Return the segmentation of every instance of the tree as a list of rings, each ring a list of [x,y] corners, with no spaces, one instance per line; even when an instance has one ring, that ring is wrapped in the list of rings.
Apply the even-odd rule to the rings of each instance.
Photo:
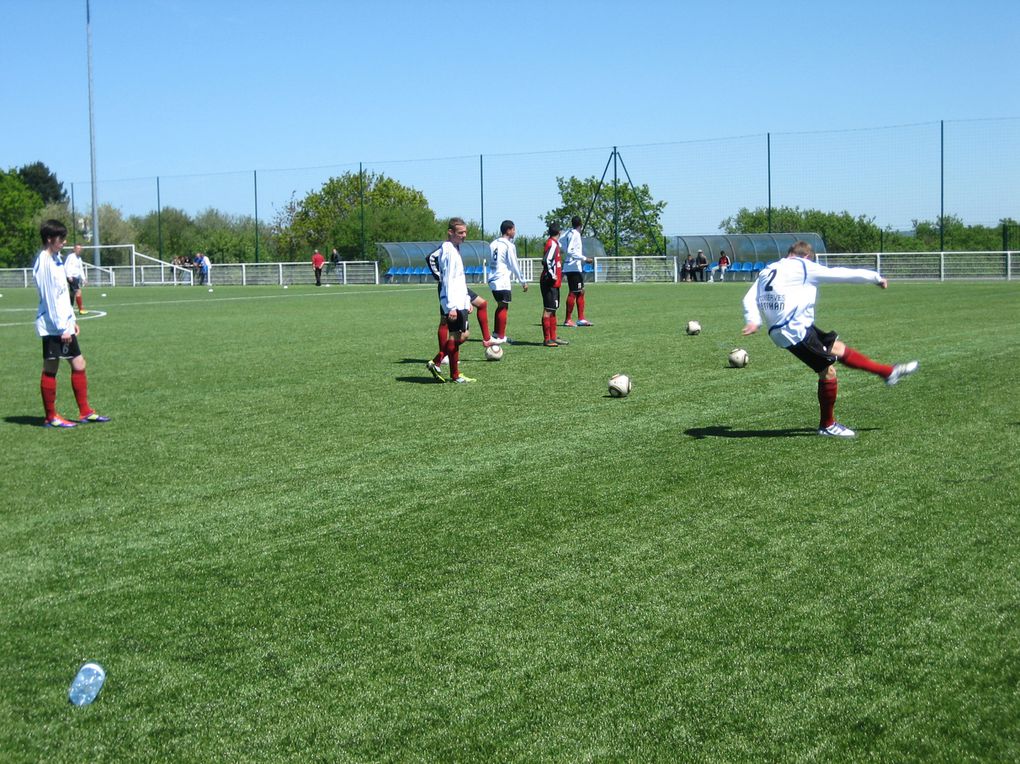
[[[872,218],[861,215],[855,218],[849,212],[829,213],[811,209],[802,210],[798,207],[780,207],[772,209],[770,232],[768,208],[760,207],[753,210],[741,208],[736,215],[725,219],[720,224],[720,229],[730,234],[817,232],[825,242],[827,251],[835,253],[874,251],[878,249],[882,240],[882,231]]]
[[[28,267],[41,246],[35,215],[44,208],[43,200],[37,193],[27,186],[16,171],[0,172],[0,267]]]
[[[980,225],[965,225],[960,217],[953,215],[948,215],[931,221],[912,221],[914,228],[914,237],[920,245],[910,248],[925,251],[938,251],[944,241],[946,250],[965,251],[995,251],[1001,249],[1003,245],[1002,225],[1011,225],[1010,219],[1000,220],[1000,224],[995,227]],[[940,232],[940,222],[944,229]]]
[[[158,213],[154,211],[140,217],[132,216],[128,221],[137,232],[137,247],[146,254],[169,261],[178,256],[190,257],[200,250],[200,238],[194,222],[185,211],[172,207],[165,207]]]
[[[281,257],[294,260],[304,259],[316,248],[326,252],[336,247],[344,259],[374,259],[377,241],[391,241],[436,239],[445,234],[445,225],[441,230],[424,194],[382,174],[349,172],[337,177],[331,177],[319,190],[310,193],[300,200],[293,198],[277,216],[274,225]]]
[[[42,162],[36,162],[19,168],[17,172],[22,181],[39,195],[45,204],[66,202],[67,196],[62,183],[57,178],[55,174]]]
[[[100,204],[99,211],[99,221],[102,234],[102,244],[106,245],[123,244],[136,244],[138,239],[138,232],[130,219],[125,220],[120,209],[108,204]]]
[[[569,178],[556,177],[562,205],[544,214],[543,219],[546,224],[555,221],[566,227],[574,214],[584,219],[591,207],[591,215],[585,222],[584,234],[598,237],[611,255],[616,239],[619,243],[619,255],[631,256],[659,254],[662,250],[662,228],[660,219],[667,202],[654,201],[647,184],[633,187],[628,183],[620,181],[604,182],[600,190],[598,177],[582,179],[573,176]],[[596,189],[599,197],[595,201]]]
[[[772,209],[771,233],[814,232],[821,235],[829,252],[909,252],[938,251],[943,238],[947,250],[964,251],[997,251],[1003,246],[1003,226],[1007,227],[1013,222],[1008,219],[999,220],[999,226],[967,225],[957,216],[947,215],[934,221],[912,220],[913,232],[903,232],[880,229],[872,218],[861,215],[855,218],[847,212],[835,213],[786,207]],[[727,218],[720,223],[720,229],[728,233],[769,233],[768,209],[760,207],[754,210],[743,208],[734,216]],[[940,232],[940,220],[945,230]]]
[[[233,263],[253,261],[255,252],[255,220],[250,216],[237,216],[221,212],[212,208],[208,208],[197,216],[194,221],[198,236],[200,251],[209,255],[213,263]],[[265,242],[269,239],[267,227],[260,225],[259,231],[261,242]]]

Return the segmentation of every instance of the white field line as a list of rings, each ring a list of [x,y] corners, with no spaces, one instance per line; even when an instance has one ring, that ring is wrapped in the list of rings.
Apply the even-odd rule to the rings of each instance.
[[[230,297],[198,297],[189,299],[171,300],[155,300],[124,303],[104,304],[104,308],[127,308],[139,306],[192,304],[201,302],[216,302],[249,301],[279,299],[294,299],[337,296],[353,296],[369,294],[420,291],[426,289],[434,290],[435,286],[406,287],[396,291],[392,288],[351,292],[340,290],[335,292],[331,290],[327,291],[302,294],[257,295]],[[79,321],[106,316],[108,311],[90,310],[87,315],[78,318]],[[37,308],[32,307],[0,309],[0,313],[36,312]],[[34,318],[30,321],[23,321],[7,323],[0,323],[0,328],[34,325]]]

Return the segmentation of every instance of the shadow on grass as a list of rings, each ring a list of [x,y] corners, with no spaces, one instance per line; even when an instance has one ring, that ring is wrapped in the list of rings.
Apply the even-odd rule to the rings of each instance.
[[[44,417],[38,416],[10,416],[5,417],[4,421],[11,424],[40,427],[44,425],[45,421]]]
[[[817,430],[812,428],[795,428],[760,430],[735,430],[725,425],[688,429],[683,432],[692,438],[701,439],[712,437],[727,438],[779,438],[812,436],[817,437]]]

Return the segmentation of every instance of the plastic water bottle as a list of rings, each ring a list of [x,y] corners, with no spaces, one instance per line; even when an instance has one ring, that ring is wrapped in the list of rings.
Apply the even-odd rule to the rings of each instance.
[[[97,663],[86,663],[80,668],[69,689],[68,697],[70,702],[76,706],[84,706],[93,702],[99,693],[104,683],[106,676],[105,670]]]

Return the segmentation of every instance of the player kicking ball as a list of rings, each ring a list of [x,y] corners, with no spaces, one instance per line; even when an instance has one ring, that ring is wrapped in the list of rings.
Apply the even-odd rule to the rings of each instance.
[[[788,251],[787,257],[767,266],[748,290],[743,300],[745,323],[742,334],[746,336],[756,332],[764,320],[767,324],[769,336],[776,345],[786,349],[818,374],[818,398],[820,410],[819,435],[828,437],[853,438],[857,433],[836,421],[834,411],[838,388],[835,362],[881,376],[890,385],[896,385],[903,377],[916,373],[920,364],[916,361],[891,366],[878,363],[840,341],[835,332],[822,332],[813,324],[818,285],[825,283],[849,283],[874,284],[885,290],[889,283],[876,271],[861,268],[827,267],[814,263],[814,250],[806,241],[797,241]]]

